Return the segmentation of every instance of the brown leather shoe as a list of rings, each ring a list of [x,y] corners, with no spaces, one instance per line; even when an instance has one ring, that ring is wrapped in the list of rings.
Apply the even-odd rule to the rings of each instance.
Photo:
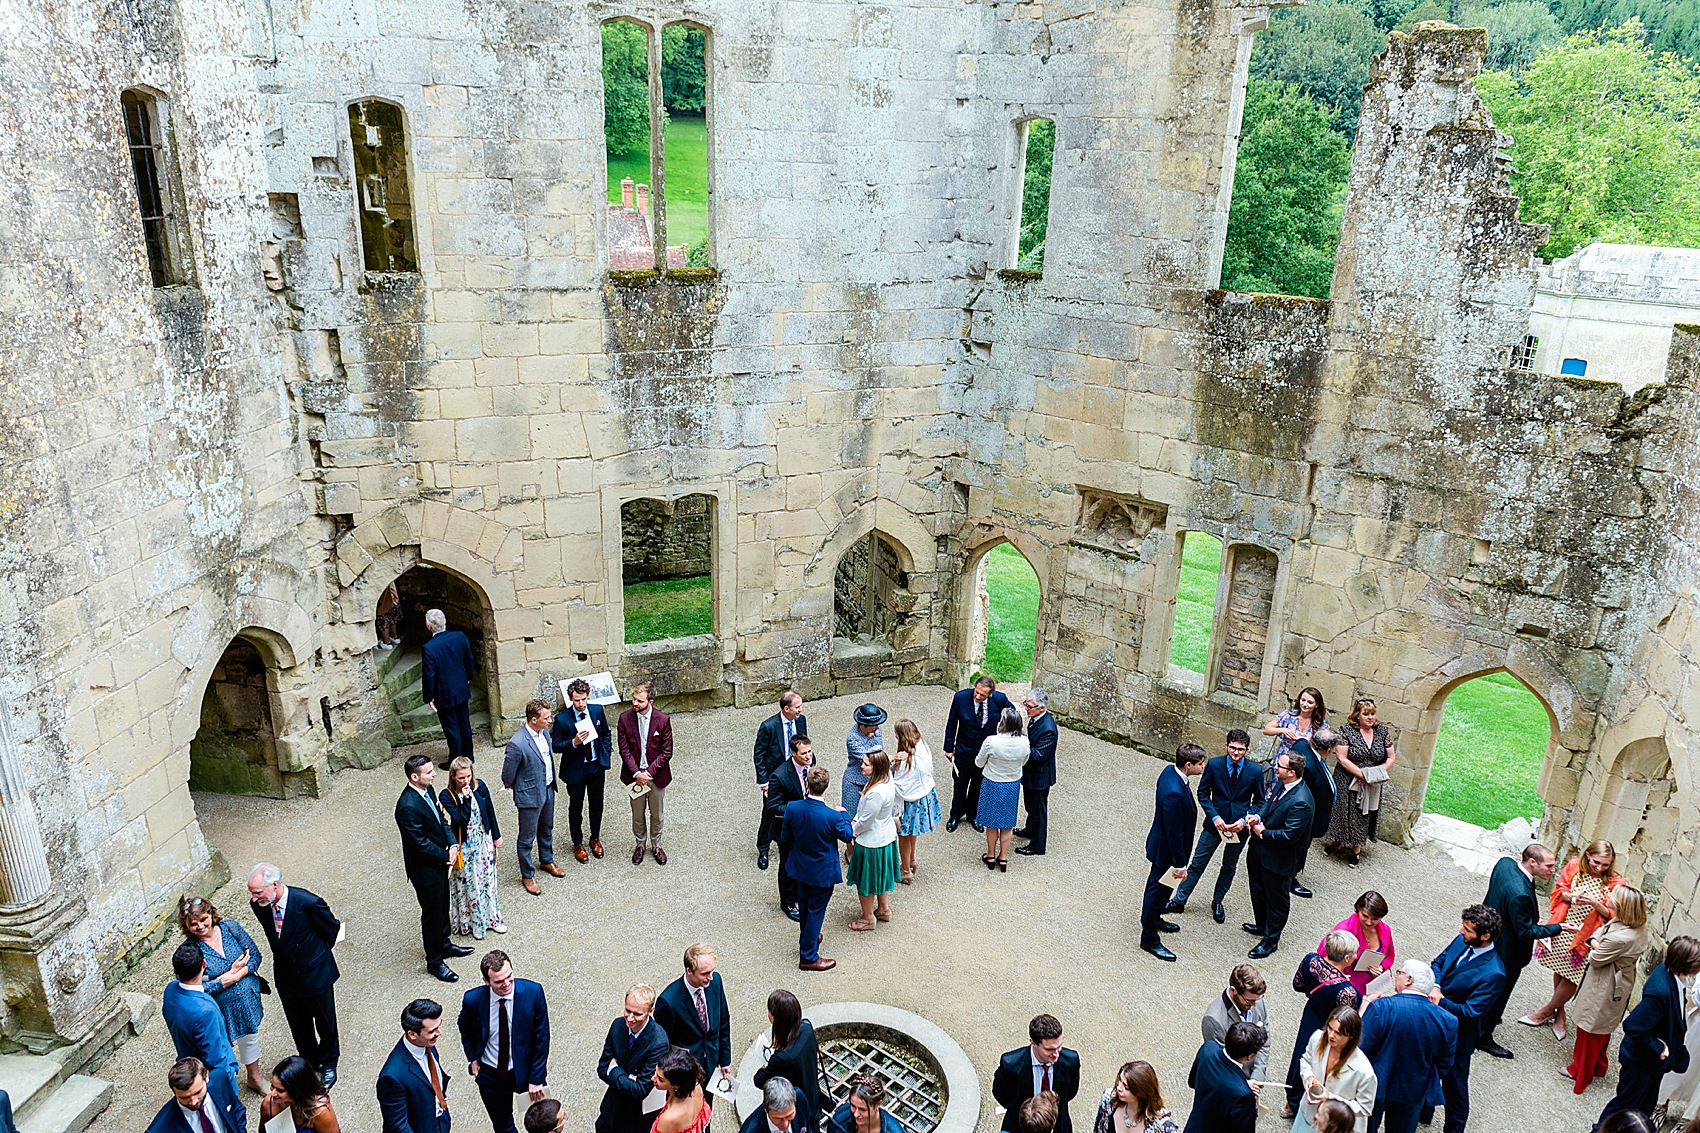
[[[641,844],[634,849],[631,860],[633,864],[640,864],[644,859],[646,851],[646,847]]]
[[[522,880],[522,887],[529,893],[533,895],[541,895],[541,888],[534,877],[529,877]]]
[[[541,868],[550,875],[557,878],[564,877],[564,872],[559,865],[553,862],[542,863]]]
[[[663,866],[667,864],[668,858],[664,850],[660,846],[655,846],[652,851],[654,859],[656,863]]]
[[[799,962],[799,970],[823,972],[833,969],[837,964],[833,958],[821,957],[813,962]]]
[[[596,858],[601,860],[604,856],[604,848],[600,839],[593,837],[590,843],[590,848],[591,854]]]
[[[581,844],[576,844],[573,848],[573,855],[576,861],[580,863],[586,863],[590,859],[585,847]]]

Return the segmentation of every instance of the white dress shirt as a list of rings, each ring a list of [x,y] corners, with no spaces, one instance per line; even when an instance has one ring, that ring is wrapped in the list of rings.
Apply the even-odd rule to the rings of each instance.
[[[548,775],[551,785],[554,780],[553,754],[549,741],[541,731],[532,729],[528,722],[526,729],[532,737]]]
[[[179,1101],[178,1106],[193,1133],[203,1133],[203,1127],[199,1116],[204,1113],[210,1121],[214,1133],[230,1133],[209,1093],[203,1100],[202,1110],[196,1110],[183,1106]]]
[[[432,1079],[432,1072],[429,1062],[429,1048],[417,1045],[403,1038],[403,1046],[419,1065],[421,1072],[429,1083]],[[434,1098],[433,1102],[435,1114],[439,1116],[444,1112],[442,1104]],[[440,1067],[437,1078],[440,1087],[442,1079]]]
[[[1030,1049],[1031,1066],[1033,1076],[1034,1096],[1038,1095],[1043,1089],[1044,1070],[1048,1067],[1051,1073],[1051,1089],[1056,1090],[1056,1063],[1045,1064],[1040,1062],[1038,1058],[1031,1055],[1031,1047]]]

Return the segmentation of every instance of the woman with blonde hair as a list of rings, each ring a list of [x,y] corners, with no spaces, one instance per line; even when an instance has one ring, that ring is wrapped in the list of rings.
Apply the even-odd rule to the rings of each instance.
[[[1562,1041],[1566,1037],[1565,1006],[1575,995],[1587,962],[1588,942],[1599,927],[1613,915],[1607,897],[1625,879],[1615,870],[1615,849],[1610,841],[1602,839],[1592,842],[1556,876],[1549,899],[1549,923],[1563,923],[1566,929],[1550,941],[1538,941],[1535,946],[1537,961],[1553,972],[1553,995],[1543,1007],[1517,1021],[1524,1025],[1536,1027],[1550,1024],[1554,1035]]]
[[[863,756],[861,769],[866,779],[852,824],[854,838],[846,883],[856,887],[861,905],[861,916],[847,925],[852,931],[866,931],[875,927],[876,921],[890,921],[889,895],[895,888],[899,878],[897,839],[897,791],[892,781],[890,757],[882,750],[876,749]]]
[[[911,884],[915,871],[915,852],[918,835],[933,832],[941,820],[941,808],[937,795],[932,751],[922,738],[916,724],[908,718],[900,718],[894,726],[897,743],[897,754],[892,764],[892,778],[901,807],[898,828],[899,859],[901,871],[900,884]]]
[[[1646,901],[1641,889],[1620,883],[1608,894],[1604,902],[1608,917],[1591,935],[1586,944],[1585,959],[1569,1013],[1576,1030],[1572,1062],[1562,1073],[1574,1080],[1574,1093],[1581,1094],[1594,1078],[1602,1076],[1608,1071],[1608,1048],[1610,1037],[1624,1019],[1634,985],[1637,964],[1649,945]]]
[[[1107,1089],[1101,1097],[1092,1133],[1178,1133],[1179,1127],[1165,1105],[1155,1071],[1148,1062],[1137,1060],[1122,1065],[1111,1088]]]
[[[477,778],[472,760],[461,755],[450,762],[448,775],[449,785],[440,792],[440,800],[459,848],[459,862],[450,873],[450,907],[452,932],[484,940],[487,930],[505,934],[507,929],[499,909],[497,886],[497,851],[502,843],[495,810],[487,785]]]
[[[1357,955],[1360,943],[1352,932],[1335,929],[1324,938],[1322,952],[1303,956],[1293,979],[1293,989],[1307,997],[1296,1032],[1286,1080],[1286,1100],[1281,1114],[1285,1118],[1294,1118],[1305,1090],[1301,1077],[1301,1063],[1307,1041],[1324,1029],[1333,1012],[1341,1006],[1357,1011],[1362,998],[1352,983],[1346,970],[1348,958]]]

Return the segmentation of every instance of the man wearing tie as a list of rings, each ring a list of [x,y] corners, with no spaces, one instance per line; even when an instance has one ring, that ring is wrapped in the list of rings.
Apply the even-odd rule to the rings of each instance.
[[[1183,743],[1177,749],[1172,766],[1165,768],[1158,777],[1154,818],[1146,842],[1146,856],[1150,866],[1142,903],[1140,948],[1161,960],[1172,962],[1178,957],[1160,941],[1159,932],[1179,932],[1179,926],[1161,918],[1170,889],[1187,878],[1186,864],[1191,846],[1197,811],[1188,779],[1202,772],[1207,754],[1197,744]]]
[[[389,1055],[378,1077],[376,1089],[382,1120],[382,1133],[449,1133],[451,1122],[447,1097],[451,1077],[442,1066],[437,1046],[442,1033],[442,1007],[434,1001],[421,998],[411,1002],[400,1014],[404,1034]]]
[[[663,990],[657,1000],[654,1017],[673,1045],[688,1050],[709,1075],[730,1076],[731,1040],[729,1010],[722,979],[716,971],[716,957],[710,945],[695,942],[684,951],[684,974]]]
[[[654,1123],[641,1107],[655,1086],[653,1076],[657,1065],[670,1048],[668,1035],[653,1018],[656,994],[653,987],[637,983],[626,994],[623,1016],[613,1021],[597,1064],[598,1076],[608,1085],[594,1127],[595,1133],[648,1133]]]
[[[954,776],[952,796],[946,827],[947,832],[954,832],[961,820],[968,819],[977,831],[984,830],[974,819],[977,811],[983,772],[974,762],[984,740],[996,731],[1003,709],[1012,707],[1006,695],[996,690],[995,682],[990,676],[981,676],[970,689],[963,689],[955,694],[947,721],[942,750],[952,764]]]
[[[509,956],[502,950],[491,950],[480,961],[484,984],[465,993],[457,1023],[468,1064],[468,1072],[475,1082],[496,1133],[516,1133],[513,1105],[516,1094],[527,1094],[531,1103],[542,1100],[547,1084],[547,1063],[551,1046],[546,998],[539,983],[515,978]]]
[[[1556,856],[1541,843],[1530,843],[1522,852],[1520,861],[1507,856],[1499,858],[1492,872],[1484,904],[1500,915],[1500,930],[1495,939],[1495,949],[1505,967],[1505,983],[1499,998],[1482,1017],[1476,1048],[1494,1057],[1510,1059],[1514,1054],[1495,1040],[1494,1033],[1518,979],[1532,959],[1534,941],[1555,936],[1565,928],[1562,922],[1543,923],[1534,889],[1534,881],[1550,879],[1556,868]]]
[[[611,765],[611,739],[602,706],[589,703],[590,685],[580,677],[566,686],[570,707],[555,716],[552,732],[554,750],[561,755],[560,779],[566,783],[569,794],[569,821],[576,862],[586,863],[592,855],[600,860],[605,856],[600,831],[604,807],[605,774]],[[590,835],[588,854],[584,835],[584,811],[588,796]]]
[[[1048,710],[1048,695],[1043,689],[1034,689],[1028,693],[1023,706],[1028,719],[1029,760],[1022,768],[1023,801],[1027,814],[1027,827],[1015,831],[1015,836],[1028,839],[1029,844],[1016,849],[1017,854],[1040,857],[1046,853],[1048,832],[1048,794],[1057,779],[1055,758],[1058,738],[1057,725]]]
[[[1301,738],[1294,741],[1294,749],[1305,754],[1304,783],[1312,798],[1313,812],[1309,838],[1302,843],[1296,872],[1290,887],[1292,895],[1307,899],[1314,896],[1313,892],[1299,881],[1298,874],[1304,872],[1311,842],[1326,835],[1331,821],[1335,795],[1332,774],[1327,763],[1327,756],[1338,749],[1347,749],[1346,741],[1325,723],[1315,729],[1309,739]]]
[[[175,978],[162,993],[161,1014],[180,1058],[196,1057],[208,1066],[215,1081],[226,1081],[232,1094],[236,1094],[240,1069],[232,1052],[232,1045],[221,1010],[204,987],[205,959],[199,944],[189,939],[178,945],[171,958]]]
[[[1202,878],[1218,846],[1223,846],[1223,858],[1213,890],[1212,914],[1217,924],[1225,923],[1224,899],[1232,884],[1248,836],[1243,818],[1261,792],[1262,775],[1247,757],[1251,738],[1243,729],[1231,729],[1226,735],[1225,754],[1210,760],[1202,773],[1197,798],[1205,821],[1187,869],[1187,875],[1163,910],[1166,915],[1184,913],[1186,902]],[[1231,843],[1224,839],[1231,834],[1236,838]]]
[[[764,804],[773,816],[772,828],[779,843],[780,866],[777,872],[777,885],[782,909],[792,921],[801,921],[797,883],[786,868],[787,844],[782,835],[784,814],[790,803],[808,798],[806,779],[813,762],[811,741],[806,733],[798,732],[789,741],[789,756],[769,775]]]
[[[210,1075],[207,1066],[197,1057],[183,1057],[167,1073],[167,1083],[173,1094],[173,1100],[165,1104],[147,1128],[147,1133],[246,1133],[246,1115],[233,1085],[226,1083],[221,1075]]]
[[[621,781],[628,786],[640,784],[648,788],[642,795],[631,799],[632,827],[636,843],[632,858],[633,865],[642,863],[647,845],[658,865],[666,865],[668,858],[660,844],[663,826],[663,794],[671,779],[670,761],[673,754],[673,735],[669,716],[653,706],[654,690],[651,682],[645,681],[633,688],[631,706],[618,719],[618,744],[622,762]]]
[[[1260,1087],[1249,1080],[1248,1071],[1260,1047],[1267,1042],[1267,1035],[1258,1024],[1241,1021],[1230,1026],[1222,1043],[1207,1039],[1196,1054],[1187,1082],[1194,1091],[1194,1102],[1183,1133],[1254,1133],[1257,1125],[1257,1097]]]
[[[777,812],[767,805],[770,777],[788,758],[792,738],[797,735],[807,735],[807,723],[803,711],[803,696],[795,690],[788,690],[780,697],[778,713],[764,721],[758,730],[753,751],[756,782],[763,799],[756,841],[758,851],[757,866],[763,870],[768,869],[770,844],[776,840],[781,811]]]
[[[1060,1107],[1054,1133],[1073,1133],[1067,1106],[1078,1093],[1080,1082],[1080,1060],[1078,1052],[1063,1046],[1061,1022],[1049,1014],[1039,1014],[1029,1024],[1029,1046],[1010,1051],[1003,1055],[993,1077],[992,1090],[994,1098],[1005,1110],[1002,1126],[1003,1133],[1016,1133],[1021,1103],[1048,1090],[1056,1095]]]
[[[1484,905],[1472,905],[1463,910],[1460,935],[1432,962],[1437,981],[1428,998],[1457,1020],[1457,1038],[1451,1070],[1442,1076],[1441,1084],[1446,1114],[1443,1133],[1462,1133],[1469,1113],[1468,1085],[1471,1057],[1477,1047],[1481,1020],[1492,1010],[1505,984],[1505,969],[1494,945],[1501,927],[1498,912]],[[1432,1118],[1432,1107],[1425,1107],[1424,1125]]]
[[[330,911],[326,902],[312,892],[283,884],[279,868],[269,863],[258,863],[247,878],[252,910],[270,945],[276,991],[298,1053],[314,1065],[327,1089],[334,1085],[340,1052],[334,990],[340,973],[332,951],[343,925]]]
[[[446,958],[470,955],[471,949],[449,942],[449,875],[458,847],[432,788],[435,772],[429,757],[414,754],[403,765],[409,781],[395,804],[395,818],[401,839],[405,871],[420,904],[422,939],[428,973],[444,982],[455,982],[459,978],[445,963]]]
[[[1262,959],[1276,951],[1290,912],[1292,879],[1297,870],[1300,848],[1309,843],[1313,806],[1310,794],[1302,781],[1304,761],[1299,751],[1291,750],[1274,759],[1274,779],[1267,788],[1262,801],[1244,817],[1253,840],[1247,862],[1254,921],[1242,924],[1244,930],[1263,939],[1248,954],[1251,959]]]
[[[541,890],[535,879],[531,851],[535,840],[542,869],[556,878],[564,874],[553,858],[553,824],[557,789],[554,750],[549,736],[552,714],[547,702],[533,698],[526,704],[526,724],[507,742],[501,774],[503,786],[512,791],[519,818],[517,853],[524,890],[533,895],[540,895]]]
[[[438,766],[446,770],[454,758],[461,756],[474,760],[473,741],[470,719],[470,683],[474,676],[475,666],[470,644],[462,632],[446,630],[446,618],[441,610],[431,609],[425,614],[426,625],[431,635],[422,648],[421,690],[425,704],[438,714],[450,757]]]

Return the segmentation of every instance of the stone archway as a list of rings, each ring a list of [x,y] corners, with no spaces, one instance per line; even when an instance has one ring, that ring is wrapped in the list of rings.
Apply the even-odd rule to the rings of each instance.
[[[917,595],[911,588],[910,560],[894,542],[876,529],[856,541],[840,557],[834,569],[831,661],[831,675],[835,681],[873,680],[895,681],[901,678],[903,664],[925,656],[928,628],[924,620],[916,617]]]
[[[1031,557],[1014,541],[1006,537],[998,537],[975,548],[968,557],[964,578],[970,581],[964,612],[967,621],[965,661],[970,673],[986,670],[989,637],[996,617],[991,572],[994,555],[1002,548],[1007,548],[1031,574],[1037,593],[1037,601],[1032,616],[1033,641],[1026,676],[1011,677],[1008,673],[991,672],[999,680],[1016,679],[1027,682],[1037,673],[1041,641],[1040,618],[1044,603],[1044,579]]]
[[[1626,743],[1606,766],[1607,772],[1577,823],[1572,825],[1576,847],[1600,837],[1612,842],[1618,854],[1618,869],[1650,896],[1662,890],[1673,854],[1680,820],[1677,780],[1673,770],[1673,763],[1664,736],[1651,736]]]

